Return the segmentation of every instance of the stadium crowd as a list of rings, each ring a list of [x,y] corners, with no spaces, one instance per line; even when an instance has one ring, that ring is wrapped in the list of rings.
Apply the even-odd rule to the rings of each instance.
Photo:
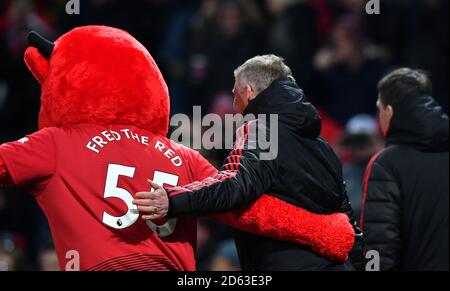
[[[400,66],[419,68],[428,72],[433,82],[433,97],[448,111],[449,44],[448,39],[448,0],[381,0],[381,15],[365,14],[365,0],[149,0],[137,1],[95,0],[81,1],[80,15],[67,15],[65,8],[66,1],[48,0],[1,0],[0,5],[0,139],[0,143],[18,139],[36,130],[39,105],[39,86],[27,69],[23,61],[27,33],[34,29],[51,40],[78,25],[103,24],[125,29],[145,45],[157,62],[168,84],[171,98],[171,114],[179,113],[192,114],[192,105],[202,105],[202,114],[213,113],[221,115],[232,113],[233,70],[247,59],[259,54],[272,53],[283,57],[292,69],[295,78],[313,104],[319,109],[323,122],[322,136],[332,145],[341,158],[349,197],[358,217],[361,211],[363,173],[369,160],[384,145],[377,119],[377,83],[387,73]],[[0,270],[53,270],[58,268],[46,219],[32,197],[25,192],[0,187]],[[232,236],[233,229],[206,218],[199,221],[197,264],[198,270],[240,270]],[[216,166],[220,165],[228,151],[205,151],[201,153]]]

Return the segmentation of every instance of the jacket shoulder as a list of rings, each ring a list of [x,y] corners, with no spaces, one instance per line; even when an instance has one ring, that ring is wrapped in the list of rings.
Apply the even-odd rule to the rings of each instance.
[[[395,166],[397,163],[399,158],[400,158],[404,155],[404,151],[401,146],[396,145],[392,145],[384,148],[377,153],[374,157],[372,163],[373,163],[373,167],[377,167],[375,166],[381,167],[392,174],[395,172]]]
[[[399,190],[398,181],[395,168],[395,161],[392,160],[398,155],[398,149],[389,147],[383,149],[372,158],[367,167],[364,180],[364,194],[370,193],[367,198],[367,200],[397,200],[399,197]]]

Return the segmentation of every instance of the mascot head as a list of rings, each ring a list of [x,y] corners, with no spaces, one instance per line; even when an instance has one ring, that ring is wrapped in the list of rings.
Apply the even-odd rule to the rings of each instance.
[[[25,62],[42,87],[41,98],[41,107],[39,115],[39,128],[54,126],[59,127],[82,123],[106,125],[114,124],[131,125],[147,130],[156,134],[166,135],[168,130],[169,112],[169,98],[167,86],[156,64],[150,54],[138,41],[125,31],[107,26],[86,26],[76,28],[63,35],[53,43],[31,31],[28,38],[30,46],[25,53]]]

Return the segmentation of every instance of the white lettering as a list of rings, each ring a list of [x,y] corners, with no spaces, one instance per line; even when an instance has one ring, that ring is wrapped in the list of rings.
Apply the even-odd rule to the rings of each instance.
[[[107,144],[108,143],[104,141],[101,137],[97,136],[96,136],[91,140],[94,142],[102,148],[105,146],[102,146]]]
[[[160,141],[157,141],[155,145],[155,148],[159,150],[161,153],[165,147],[165,144]]]
[[[201,286],[207,289],[209,288],[212,278],[193,278],[189,277],[186,275],[184,275],[184,278],[180,277],[179,279],[178,277],[177,284],[179,286]]]
[[[108,141],[112,141],[114,140],[113,136],[109,133],[107,132],[109,131],[104,131],[103,130],[102,135],[105,136]]]
[[[174,151],[170,149],[168,149],[164,154],[167,158],[171,158],[174,153]]]
[[[133,133],[130,129],[121,129],[120,131],[106,130],[102,131],[100,134],[95,136],[87,143],[86,148],[97,153],[108,144],[115,141],[120,141],[124,137],[120,134],[122,133],[129,139],[132,139],[137,141],[144,145],[149,146],[149,136],[141,136],[137,133]],[[165,147],[165,144],[161,144],[162,147]]]
[[[140,142],[139,135],[135,133],[131,132],[130,131],[132,138],[132,139],[136,140]]]
[[[86,146],[87,148],[97,153],[99,153],[99,151],[100,150],[96,149],[95,144],[91,143],[93,142],[91,141],[90,140]]]
[[[178,156],[175,157],[171,159],[171,160],[173,164],[177,167],[180,167],[182,165],[182,161],[180,157]]]
[[[121,138],[120,134],[116,132],[111,130],[110,133],[114,136],[115,140],[120,141],[121,139]]]
[[[130,139],[130,137],[128,133],[130,130],[128,129],[123,129],[119,131],[124,132],[127,138]]]

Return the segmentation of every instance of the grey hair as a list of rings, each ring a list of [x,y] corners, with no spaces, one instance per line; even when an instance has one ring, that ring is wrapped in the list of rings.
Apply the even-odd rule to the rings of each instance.
[[[234,76],[240,87],[249,84],[257,94],[258,94],[270,86],[272,82],[281,77],[289,77],[293,79],[291,70],[284,62],[284,58],[271,54],[269,55],[259,55],[248,60],[234,71]]]

